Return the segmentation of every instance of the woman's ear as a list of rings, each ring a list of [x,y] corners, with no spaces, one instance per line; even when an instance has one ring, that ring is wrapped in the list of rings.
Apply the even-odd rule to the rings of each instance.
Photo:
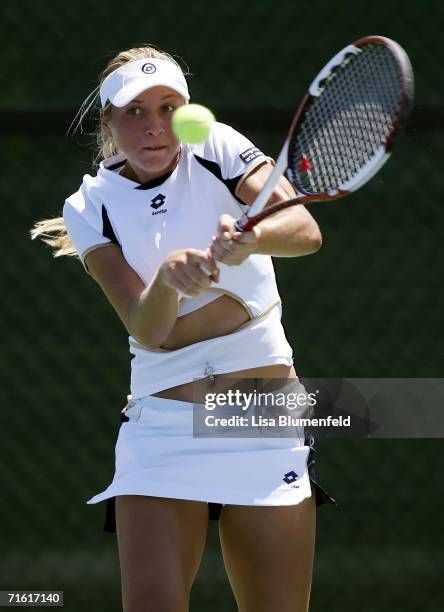
[[[106,113],[102,111],[100,113],[100,120],[102,128],[102,129],[108,136],[112,136],[112,131],[110,125],[110,113]]]

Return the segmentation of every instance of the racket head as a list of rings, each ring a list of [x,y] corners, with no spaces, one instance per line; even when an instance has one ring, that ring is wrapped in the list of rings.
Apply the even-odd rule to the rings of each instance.
[[[310,199],[329,200],[344,196],[362,186],[379,170],[389,157],[394,143],[405,124],[413,107],[414,91],[413,69],[407,54],[399,44],[388,38],[380,36],[370,36],[360,39],[344,48],[328,62],[313,81],[303,99],[290,128],[288,142],[288,177],[298,192]]]

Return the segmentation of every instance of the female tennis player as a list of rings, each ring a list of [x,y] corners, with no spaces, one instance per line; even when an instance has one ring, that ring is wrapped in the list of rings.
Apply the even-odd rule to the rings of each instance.
[[[88,273],[98,283],[128,330],[131,355],[131,392],[123,412],[116,447],[116,471],[111,485],[86,503],[108,502],[105,530],[117,532],[121,571],[124,612],[182,612],[189,609],[189,594],[203,555],[209,518],[218,518],[223,559],[240,612],[308,611],[315,541],[315,505],[335,501],[314,481],[313,439],[285,437],[193,437],[193,404],[198,380],[200,393],[213,390],[226,379],[292,379],[293,387],[302,389],[293,366],[292,353],[281,323],[281,304],[270,256],[297,257],[318,251],[322,241],[318,225],[303,206],[283,211],[261,222],[245,234],[234,231],[234,222],[259,193],[275,163],[243,136],[227,125],[215,123],[207,140],[195,146],[179,142],[171,130],[172,111],[190,100],[187,82],[179,64],[168,54],[148,46],[121,52],[104,69],[96,97],[100,105],[100,155],[102,160],[95,176],[85,175],[79,190],[66,200],[62,218],[39,222],[32,232],[56,248],[55,255],[78,255]],[[291,197],[293,187],[282,177],[270,201]]]

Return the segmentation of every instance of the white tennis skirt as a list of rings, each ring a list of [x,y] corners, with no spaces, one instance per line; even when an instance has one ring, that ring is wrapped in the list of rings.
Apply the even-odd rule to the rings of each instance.
[[[193,404],[150,396],[130,402],[124,413],[126,417],[120,428],[115,449],[115,472],[113,480],[107,489],[88,500],[86,504],[94,504],[119,495],[137,495],[205,501],[211,503],[268,506],[281,506],[294,505],[311,496],[311,487],[307,464],[311,446],[305,445],[304,437],[227,437],[211,438],[193,437]]]

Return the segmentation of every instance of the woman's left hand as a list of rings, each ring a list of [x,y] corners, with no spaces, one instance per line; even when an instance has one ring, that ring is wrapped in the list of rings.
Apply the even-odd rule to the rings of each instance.
[[[219,220],[217,235],[213,236],[213,240],[209,247],[210,253],[214,260],[219,261],[229,266],[233,266],[240,265],[248,256],[257,251],[260,234],[259,226],[255,226],[251,231],[241,232],[235,230],[234,225],[237,220],[227,214],[223,214]]]

